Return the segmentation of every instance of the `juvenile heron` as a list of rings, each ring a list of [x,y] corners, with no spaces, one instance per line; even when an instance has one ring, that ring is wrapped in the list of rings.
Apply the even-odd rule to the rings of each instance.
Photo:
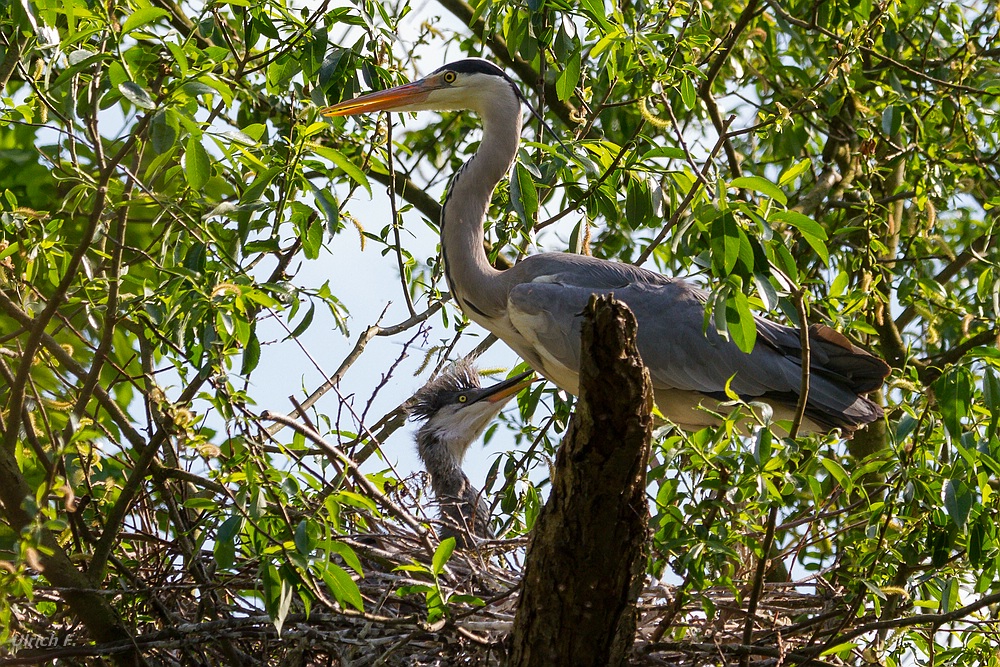
[[[801,348],[798,330],[756,317],[757,343],[749,355],[711,328],[704,332],[706,292],[686,282],[630,265],[575,254],[546,253],[530,256],[505,271],[492,268],[483,248],[485,215],[495,187],[511,168],[520,141],[522,96],[515,83],[498,67],[483,59],[467,59],[443,66],[419,81],[359,97],[322,110],[326,116],[346,116],[377,111],[470,110],[480,115],[484,127],[479,149],[454,175],[441,212],[441,246],[446,275],[452,294],[467,317],[497,335],[540,373],[570,394],[578,391],[580,359],[581,315],[591,293],[611,293],[630,307],[638,321],[638,348],[651,377],[658,406],[665,416],[679,426],[694,430],[718,421],[699,405],[714,409],[726,398],[726,384],[745,400],[764,401],[774,408],[776,419],[792,419],[801,385]],[[824,325],[810,327],[810,386],[801,433],[842,429],[845,434],[882,417],[882,408],[863,396],[881,386],[890,369],[882,360],[851,344],[845,336]]]
[[[467,546],[467,533],[486,539],[494,537],[488,526],[488,508],[463,471],[461,463],[467,450],[510,399],[534,380],[530,371],[482,389],[477,371],[468,362],[460,362],[417,391],[408,410],[412,419],[425,421],[416,434],[418,453],[431,479],[431,485],[441,509],[442,529],[440,533],[442,540],[453,535],[458,546]]]

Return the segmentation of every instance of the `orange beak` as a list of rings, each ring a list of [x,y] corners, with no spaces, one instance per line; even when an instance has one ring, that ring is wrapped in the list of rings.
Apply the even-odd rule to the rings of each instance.
[[[370,93],[320,110],[321,115],[332,117],[355,115],[377,111],[387,111],[400,109],[425,100],[433,88],[424,81],[417,81],[382,91]]]
[[[530,386],[535,380],[533,371],[527,371],[483,390],[483,394],[479,396],[476,400],[486,400],[492,403],[496,403],[505,401],[510,397],[516,394],[524,388]]]

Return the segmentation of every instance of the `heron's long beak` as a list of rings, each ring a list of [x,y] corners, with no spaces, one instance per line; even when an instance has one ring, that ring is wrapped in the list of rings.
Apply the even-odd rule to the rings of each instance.
[[[474,402],[485,400],[491,403],[496,403],[505,401],[517,393],[524,388],[529,386],[535,380],[533,371],[527,371],[490,387],[482,389],[480,394],[476,397]]]
[[[371,93],[320,110],[321,114],[329,117],[346,116],[379,111],[397,110],[419,102],[423,102],[435,87],[424,79],[389,89]]]

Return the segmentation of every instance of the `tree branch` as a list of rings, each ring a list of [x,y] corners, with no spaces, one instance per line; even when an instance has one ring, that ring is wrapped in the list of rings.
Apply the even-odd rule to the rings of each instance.
[[[535,533],[526,557],[521,596],[512,630],[510,667],[569,667],[625,665],[634,639],[637,619],[635,603],[643,578],[648,521],[645,485],[652,426],[652,385],[636,349],[637,324],[630,310],[610,295],[592,297],[584,313],[579,401],[568,433],[557,454],[551,494],[536,523]]]

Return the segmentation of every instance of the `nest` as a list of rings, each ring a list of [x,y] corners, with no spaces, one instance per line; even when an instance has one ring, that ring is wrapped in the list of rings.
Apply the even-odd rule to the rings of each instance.
[[[503,664],[516,611],[527,539],[485,541],[468,550],[455,550],[434,576],[433,566],[437,540],[425,527],[437,523],[416,475],[388,492],[356,487],[380,507],[375,511],[356,506],[341,519],[344,525],[367,527],[365,531],[336,537],[361,561],[363,576],[353,576],[363,599],[364,612],[338,602],[320,581],[315,587],[316,599],[308,609],[292,595],[279,629],[259,599],[261,561],[246,557],[224,572],[214,573],[215,557],[207,548],[198,554],[199,567],[193,567],[182,540],[166,540],[152,532],[122,536],[134,551],[128,577],[118,576],[122,589],[108,591],[134,634],[128,642],[92,644],[81,625],[66,623],[67,616],[39,612],[39,601],[60,602],[62,591],[38,587],[33,604],[14,603],[13,637],[21,643],[7,646],[8,664],[33,664],[39,660],[59,659],[65,664],[89,664],[137,649],[151,665],[232,664],[436,666]],[[820,579],[762,586],[751,627],[747,627],[748,590],[717,589],[695,590],[649,581],[637,601],[637,634],[629,662],[634,665],[841,665],[835,657],[816,658],[825,635],[832,636],[853,613]],[[333,556],[344,571],[353,572],[341,556]],[[301,514],[320,511],[321,499]],[[37,638],[34,646],[25,644],[24,637]]]

